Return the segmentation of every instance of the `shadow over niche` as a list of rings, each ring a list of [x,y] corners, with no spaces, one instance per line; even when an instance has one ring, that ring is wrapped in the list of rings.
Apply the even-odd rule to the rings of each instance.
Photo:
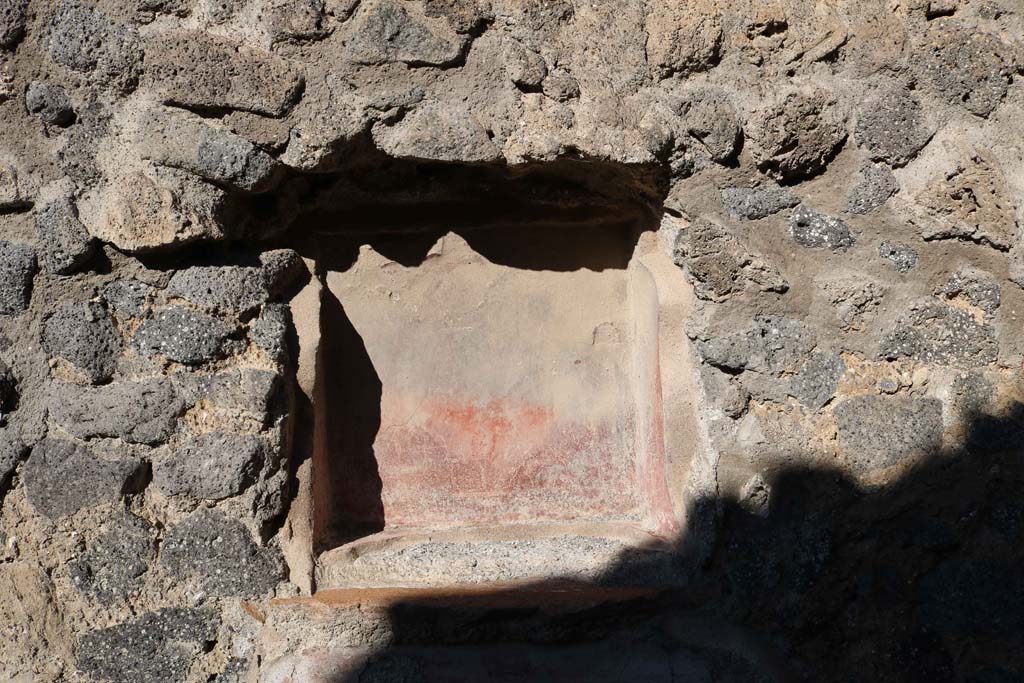
[[[678,571],[686,576],[686,587],[645,594],[615,587],[632,585],[646,558],[642,547],[622,555],[598,581],[586,584],[556,581],[457,595],[414,595],[394,599],[388,611],[393,644],[332,678],[330,683],[457,681],[900,681],[1003,683],[1024,679],[1024,405],[1017,405],[1005,415],[974,415],[963,448],[929,454],[903,478],[880,490],[864,490],[837,469],[804,467],[781,470],[771,482],[771,505],[763,514],[752,513],[736,499],[695,500],[690,527],[677,539]],[[704,536],[714,526],[708,553],[688,541],[688,535]],[[574,593],[571,609],[559,604]]]

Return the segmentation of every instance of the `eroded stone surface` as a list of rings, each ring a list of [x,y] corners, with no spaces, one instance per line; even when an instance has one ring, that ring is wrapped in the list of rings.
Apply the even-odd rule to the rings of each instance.
[[[26,309],[29,303],[32,286],[33,278],[37,271],[37,262],[35,250],[31,246],[7,241],[0,241],[0,314],[16,314]]]
[[[749,254],[737,239],[722,226],[700,218],[679,232],[674,253],[677,265],[685,265],[688,272],[695,282],[698,296],[713,300],[725,297],[749,287],[764,291],[785,292],[789,285],[775,266],[763,258]]]
[[[170,360],[186,364],[199,364],[226,354],[229,337],[236,332],[236,328],[226,321],[182,306],[169,306],[153,311],[136,331],[131,340],[132,348],[142,355],[151,356],[163,356]]]
[[[921,302],[913,306],[899,318],[893,330],[882,339],[881,356],[888,358],[907,357],[924,362],[963,367],[985,366],[996,359],[998,349],[993,328],[988,322],[981,322],[968,311],[961,308],[935,302]]]
[[[202,510],[190,516],[169,530],[161,547],[160,563],[168,570],[185,579],[190,580],[212,595],[248,597],[260,596],[271,590],[283,577],[283,567],[279,555],[273,549],[256,547],[248,530],[240,523],[216,511]]]
[[[95,302],[61,304],[45,321],[42,336],[42,343],[45,350],[53,356],[63,358],[84,374],[91,383],[98,383],[110,379],[113,373],[122,348],[121,336],[104,306]]]
[[[108,521],[104,526],[100,535],[87,545],[85,553],[70,564],[69,571],[76,588],[104,604],[108,604],[127,599],[142,583],[142,577],[156,557],[156,547],[153,530],[145,520],[130,513],[123,513]]]
[[[942,432],[942,416],[941,403],[934,399],[916,399],[894,396],[858,396],[838,403],[835,409],[839,438],[850,466],[862,472],[892,466],[913,455],[934,455],[940,445]]]
[[[85,634],[80,641],[78,663],[82,671],[102,679],[148,683],[178,683],[186,680],[186,675],[194,659],[215,636],[219,619],[210,609],[168,608],[143,614],[139,618]]]
[[[188,439],[174,449],[170,456],[157,461],[153,466],[154,483],[166,496],[184,495],[207,500],[218,500],[239,494],[253,483],[263,460],[263,446],[259,438],[252,435],[217,432],[211,432]]]
[[[834,252],[841,252],[846,250],[854,244],[855,238],[846,223],[837,217],[828,215],[801,204],[793,213],[790,220],[790,235],[795,242],[802,246],[812,248],[824,248]]]
[[[58,274],[67,275],[77,270],[93,255],[95,248],[94,241],[80,221],[77,207],[69,197],[61,197],[36,209],[36,228],[41,247],[40,253],[43,269]]]
[[[773,185],[766,185],[752,188],[732,187],[721,190],[722,203],[733,217],[738,219],[757,220],[777,213],[787,208],[794,207],[800,203],[800,199],[790,191],[784,188]]]
[[[101,458],[91,454],[85,446],[55,438],[47,438],[33,448],[24,472],[26,490],[30,503],[39,513],[51,518],[57,518],[71,514],[83,508],[109,501],[115,501],[128,491],[140,466],[138,460]]]
[[[177,418],[185,406],[167,378],[155,378],[150,380],[117,382],[99,387],[82,387],[65,383],[53,384],[49,410],[51,419],[74,436],[86,439],[96,437],[118,437],[133,443],[154,443],[166,440],[175,429]]]

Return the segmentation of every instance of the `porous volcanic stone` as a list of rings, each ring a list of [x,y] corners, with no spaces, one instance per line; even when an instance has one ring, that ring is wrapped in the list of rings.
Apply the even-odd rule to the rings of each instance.
[[[775,185],[763,185],[755,188],[732,187],[721,190],[722,203],[733,218],[745,220],[757,220],[794,206],[800,203],[800,199],[789,190]]]
[[[183,683],[194,658],[206,649],[206,645],[215,640],[219,621],[216,611],[205,608],[167,608],[143,614],[138,619],[87,633],[80,639],[78,662],[81,671],[100,680],[139,683]]]
[[[26,22],[26,12],[29,0],[0,0],[0,48],[10,48],[16,45],[23,35]]]
[[[303,83],[300,73],[285,60],[266,52],[241,46],[236,42],[204,32],[168,32],[149,42],[146,51],[147,75],[164,102],[199,111],[241,110],[274,117],[284,115],[297,100]]]
[[[118,437],[132,443],[155,443],[165,441],[175,429],[178,415],[184,410],[185,405],[168,379],[162,377],[138,381],[117,382],[99,387],[85,387],[59,382],[52,384],[49,410],[50,418],[71,434],[82,439],[98,437]]]
[[[238,327],[222,319],[181,306],[169,306],[153,311],[136,331],[131,342],[132,348],[143,356],[163,356],[170,360],[185,364],[199,364],[223,356],[227,350],[229,337],[237,331]]]
[[[854,214],[865,214],[881,206],[899,190],[899,185],[891,170],[884,166],[876,164],[866,164],[861,170],[861,181],[853,187],[848,196],[847,211]]]
[[[835,252],[844,252],[855,243],[855,239],[846,223],[839,218],[822,213],[802,204],[794,212],[790,220],[790,234],[793,240],[802,246],[812,248],[825,248]]]
[[[218,500],[239,494],[254,482],[263,460],[263,449],[261,439],[255,435],[226,432],[209,432],[189,439],[175,449],[169,457],[156,461],[153,465],[154,483],[167,496],[181,495],[210,500]]]
[[[122,339],[105,307],[98,302],[71,302],[59,306],[44,322],[42,334],[42,347],[52,356],[63,358],[80,370],[91,382],[98,383],[110,379],[113,374],[117,359],[122,349]]]
[[[890,262],[892,267],[898,272],[903,273],[908,272],[916,266],[919,256],[917,251],[908,245],[898,242],[884,241],[879,244],[879,255]]]
[[[136,32],[129,27],[118,23],[93,5],[79,0],[63,0],[55,6],[46,35],[45,42],[50,56],[54,62],[79,73],[89,75],[93,83],[100,86],[111,87],[123,92],[130,92],[137,84],[142,71],[143,52]]]
[[[115,281],[107,285],[103,291],[103,297],[113,308],[118,313],[128,316],[141,316],[145,311],[147,298],[153,289],[150,285],[130,278],[123,278]]]
[[[36,227],[40,245],[43,269],[49,272],[64,275],[75,272],[93,255],[95,247],[94,241],[80,221],[78,211],[73,201],[68,197],[61,197],[36,209]]]
[[[33,278],[37,271],[37,263],[35,250],[31,246],[5,241],[0,241],[0,314],[14,314],[23,311],[28,307],[32,286]]]
[[[925,121],[922,106],[916,96],[903,87],[894,87],[880,92],[866,99],[859,109],[855,135],[857,142],[867,150],[873,159],[886,162],[895,166],[902,166],[914,157],[928,143],[934,132]]]
[[[49,436],[34,447],[24,469],[23,475],[27,498],[35,510],[49,518],[57,518],[71,514],[83,508],[118,499],[127,492],[141,465],[138,460],[130,459],[109,460],[95,457],[82,445]]]
[[[276,361],[283,362],[288,356],[288,334],[292,326],[291,313],[290,309],[284,304],[269,304],[262,309],[259,316],[250,324],[250,334],[254,343]]]
[[[27,110],[31,113],[39,115],[42,121],[48,125],[64,127],[71,125],[75,120],[75,111],[65,89],[61,86],[38,81],[31,82],[27,91],[25,101]]]
[[[705,300],[720,300],[751,286],[761,291],[785,292],[789,285],[776,267],[763,258],[748,253],[739,241],[722,226],[704,219],[696,219],[677,235],[673,257],[677,266],[685,266],[688,274],[694,282],[697,295]]]
[[[257,547],[246,528],[239,522],[215,510],[199,510],[169,530],[162,545],[160,561],[167,570],[177,576],[190,579],[211,595],[257,598],[271,591],[284,576],[284,568],[278,553],[274,549]]]
[[[167,289],[168,294],[186,299],[198,305],[214,309],[248,312],[267,302],[293,283],[305,269],[303,262],[297,253],[292,250],[277,250],[260,255],[261,264],[252,266],[195,266],[177,271],[170,279]]]
[[[821,90],[791,90],[762,105],[751,114],[744,128],[754,160],[763,171],[787,181],[795,181],[820,173],[835,154],[846,138],[845,120],[830,97]]]
[[[29,450],[17,435],[9,428],[0,428],[0,491],[5,486],[18,464]]]
[[[790,392],[805,406],[813,410],[819,409],[829,402],[834,395],[840,378],[845,370],[845,364],[840,356],[836,353],[815,352],[803,365],[800,370],[790,381]]]
[[[156,557],[155,541],[152,528],[146,521],[130,513],[123,512],[105,523],[103,533],[86,547],[86,552],[69,564],[69,572],[76,589],[93,597],[103,604],[110,604],[126,598],[142,584],[141,580],[149,565]]]
[[[845,459],[858,474],[894,465],[910,455],[933,455],[941,445],[942,429],[942,405],[939,400],[930,398],[923,399],[900,396],[879,395],[875,396],[857,396],[840,401],[835,408],[840,443]]]
[[[987,322],[981,322],[963,308],[932,301],[923,301],[915,304],[899,317],[892,331],[884,336],[881,343],[881,356],[888,359],[909,358],[920,362],[954,366],[966,369],[990,364],[995,361],[998,353],[998,346],[992,325]]]

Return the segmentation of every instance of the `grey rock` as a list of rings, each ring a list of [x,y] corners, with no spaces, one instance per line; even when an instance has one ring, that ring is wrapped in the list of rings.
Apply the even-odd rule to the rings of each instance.
[[[262,309],[259,315],[250,325],[250,335],[254,344],[277,362],[284,362],[288,357],[288,336],[292,326],[291,311],[285,304],[269,304]]]
[[[562,69],[552,69],[542,81],[541,86],[543,93],[547,96],[559,102],[566,102],[573,99],[577,99],[580,95],[580,87],[578,81],[569,73]]]
[[[206,650],[206,646],[215,640],[219,618],[213,609],[167,608],[147,613],[134,620],[84,634],[81,638],[78,650],[78,666],[81,671],[100,680],[137,683],[182,683],[196,657]]]
[[[790,220],[790,234],[793,240],[802,246],[810,248],[825,248],[835,252],[844,252],[855,243],[855,239],[846,223],[839,218],[816,211],[801,203],[793,213]]]
[[[935,453],[941,445],[942,431],[942,404],[938,399],[883,395],[879,396],[857,396],[840,401],[835,408],[839,440],[845,458],[854,471],[861,474],[894,465],[911,455],[927,455]]]
[[[989,151],[971,151],[967,157],[958,160],[955,167],[932,179],[914,198],[914,208],[919,215],[910,217],[917,224],[924,239],[966,239],[1004,251],[1010,250],[1018,241],[1018,229],[1015,210],[1015,193],[1010,188],[1000,162]]]
[[[890,262],[892,266],[897,272],[904,273],[908,272],[915,267],[918,261],[918,252],[908,245],[898,242],[884,241],[879,244],[879,255]]]
[[[110,604],[126,599],[141,585],[143,576],[156,558],[156,550],[153,530],[146,521],[130,513],[123,512],[104,523],[103,533],[86,547],[86,551],[68,565],[69,573],[76,590],[93,597],[102,604]]]
[[[1008,90],[1012,69],[1003,56],[1011,53],[1010,49],[997,38],[953,20],[945,19],[930,23],[930,29],[911,57],[910,65],[923,90],[930,91],[954,105],[961,106],[974,115],[986,117],[997,107]]]
[[[232,412],[246,413],[258,419],[261,423],[265,423],[271,410],[271,405],[281,385],[281,377],[277,372],[251,368],[240,368],[217,373],[211,376],[205,388],[205,395],[217,408]]]
[[[845,119],[837,109],[833,100],[823,92],[817,90],[805,91],[793,90],[761,106],[751,114],[744,128],[755,163],[768,174],[790,182],[821,173],[846,139]]]
[[[540,54],[526,47],[517,40],[509,39],[504,46],[504,58],[506,71],[510,80],[520,88],[527,91],[535,91],[539,89],[543,80],[548,73],[546,64]]]
[[[501,158],[500,150],[469,111],[460,107],[433,102],[424,102],[399,121],[392,125],[378,125],[373,128],[373,139],[381,150],[395,157],[457,162],[492,162]]]
[[[239,434],[228,432],[210,432],[193,437],[177,447],[169,457],[153,463],[154,483],[167,496],[183,495],[206,500],[218,500],[237,495],[245,490],[254,482],[263,461],[263,447],[259,437],[249,434]]]
[[[174,575],[190,579],[211,595],[256,598],[268,594],[284,576],[284,568],[278,552],[270,548],[259,548],[253,541],[248,530],[238,521],[230,518],[218,511],[204,509],[192,514],[169,530],[162,545],[160,561],[165,568]]]
[[[218,674],[212,679],[210,683],[247,683],[248,679],[248,672],[250,669],[250,662],[247,658],[230,657],[223,671]]]
[[[778,315],[759,315],[754,317],[754,324],[747,334],[752,352],[748,367],[757,370],[777,373],[795,370],[810,353],[816,344],[816,336],[812,328],[802,321]]]
[[[75,0],[62,0],[55,9],[48,27],[45,41],[48,52],[53,61],[76,72],[89,75],[95,84],[114,88],[126,93],[134,89],[138,83],[142,70],[143,53],[137,33],[125,25],[119,24],[91,4]]]
[[[351,59],[357,63],[373,65],[399,61],[412,66],[449,66],[461,59],[466,40],[448,26],[443,27],[411,13],[410,6],[395,0],[380,0],[374,3],[364,3],[357,13],[346,46]]]
[[[164,102],[198,111],[242,110],[273,117],[283,116],[299,98],[303,83],[300,73],[285,60],[272,54],[242,47],[227,39],[200,32],[167,32],[148,42],[146,52],[147,74]],[[181,68],[181,64],[189,64],[189,69]]]
[[[166,441],[177,426],[177,418],[186,406],[168,379],[160,377],[147,380],[119,382],[97,387],[85,387],[59,382],[52,384],[49,406],[50,417],[72,435],[84,439],[98,437],[121,438],[131,443],[156,443]]]
[[[757,315],[754,319],[749,329],[745,331],[696,339],[695,347],[705,361],[710,364],[728,371],[752,370],[765,373],[793,372],[807,357],[816,344],[815,334],[806,324],[798,320],[776,315]]]
[[[235,367],[216,373],[201,375],[189,372],[183,373],[175,373],[171,376],[181,396],[190,404],[202,399],[211,402],[214,408],[230,416],[241,416],[256,420],[262,424],[266,424],[271,410],[271,404],[275,400],[282,385],[280,374],[275,371],[244,367]]]
[[[853,188],[848,196],[847,211],[854,214],[865,214],[881,206],[899,190],[899,184],[892,172],[888,167],[876,164],[866,164],[861,170],[861,181]]]
[[[27,245],[0,240],[0,314],[10,315],[22,312],[28,307],[32,288],[33,279],[37,271],[37,262],[35,250]]]
[[[684,3],[658,3],[651,6],[645,18],[646,41],[644,47],[648,61],[659,78],[667,78],[672,76],[685,77],[708,70],[720,60],[723,37],[722,18],[716,13],[696,12]]]
[[[168,306],[155,311],[139,326],[131,340],[131,346],[139,354],[145,356],[163,356],[172,361],[191,365],[200,364],[225,355],[229,350],[228,338],[238,330],[237,326],[222,319],[181,306]]]
[[[131,491],[142,464],[134,459],[107,460],[93,456],[85,446],[48,436],[34,447],[24,468],[23,477],[28,501],[37,512],[53,520],[101,503],[118,500],[122,495]]]
[[[103,289],[103,297],[117,313],[127,316],[141,316],[146,312],[148,298],[153,288],[148,284],[129,278],[123,278],[110,283]]]
[[[721,195],[722,203],[733,218],[739,220],[755,220],[763,218],[799,204],[801,200],[794,193],[777,185],[771,184],[752,188],[733,187],[721,189]]]
[[[1018,286],[1024,289],[1024,240],[1010,251],[1009,257],[1010,261],[1009,266],[1009,280]]]
[[[0,428],[0,492],[4,488],[17,467],[28,451],[27,447],[13,431],[9,428]]]
[[[738,151],[742,131],[738,115],[725,94],[718,90],[703,88],[689,93],[683,101],[679,114],[681,124],[686,136],[685,145],[690,155],[699,161],[703,156],[715,163],[722,164],[732,161]]]
[[[909,358],[920,362],[966,368],[985,366],[995,361],[998,353],[998,346],[993,327],[987,322],[980,322],[968,311],[962,308],[932,301],[925,301],[914,305],[898,319],[892,331],[882,338],[880,356],[887,359]]]
[[[72,302],[60,305],[43,323],[42,345],[47,354],[65,359],[82,372],[93,383],[98,383],[111,379],[116,365],[116,361],[122,350],[122,339],[104,305],[94,302]]]
[[[76,117],[73,105],[64,88],[60,86],[39,81],[32,81],[29,85],[25,98],[26,109],[33,114],[37,114],[45,124],[52,126],[66,127],[74,123]]]
[[[109,133],[111,115],[100,103],[92,102],[80,107],[76,112],[76,124],[63,132],[57,154],[61,170],[81,186],[93,185],[99,181],[103,176],[96,159],[97,152]]]
[[[951,274],[946,282],[935,290],[936,295],[950,300],[959,299],[982,310],[988,314],[994,314],[999,307],[1001,299],[1001,295],[999,282],[989,274],[974,268],[965,268]]]
[[[269,37],[272,44],[286,41],[315,39],[326,35],[324,24],[324,0],[278,0],[265,9],[262,18],[263,29]]]
[[[812,410],[818,410],[826,405],[834,396],[840,379],[845,370],[845,364],[837,353],[815,352],[803,365],[797,374],[790,379],[790,389],[791,395],[798,399],[803,405]]]
[[[17,166],[0,161],[0,211],[18,211],[31,207],[32,203],[23,182],[19,177]]]
[[[425,16],[430,17],[443,17],[454,30],[459,33],[471,33],[482,26],[485,22],[494,18],[491,12],[476,0],[424,0]]]
[[[209,124],[202,119],[183,112],[171,110],[149,110],[140,117],[138,139],[135,145],[141,156],[158,164],[187,171],[207,180],[247,191],[264,191],[271,184],[277,165],[273,158],[244,138],[228,130]]]
[[[748,253],[736,238],[720,225],[703,219],[697,219],[678,233],[674,250],[674,262],[681,267],[685,266],[688,275],[694,282],[697,295],[705,300],[719,300],[751,287],[761,291],[785,292],[788,288],[788,284],[777,269],[763,258]]]
[[[8,49],[14,47],[24,34],[26,22],[26,12],[29,0],[0,0],[0,48]]]
[[[36,209],[36,229],[40,245],[42,265],[47,272],[64,275],[74,273],[91,258],[95,250],[95,242],[79,219],[77,208],[69,197],[61,197]]]
[[[247,312],[259,307],[283,292],[296,281],[296,277],[306,269],[298,254],[292,250],[278,250],[260,255],[261,266],[195,266],[178,271],[171,277],[167,289],[168,294],[186,299],[195,304],[215,309]]]
[[[979,372],[969,372],[955,376],[950,384],[949,391],[949,404],[954,407],[965,420],[965,424],[969,424],[979,416],[993,413],[995,393],[993,385]]]
[[[868,151],[872,159],[886,162],[895,166],[902,166],[912,159],[928,142],[934,133],[925,120],[921,104],[915,95],[903,87],[894,87],[879,92],[866,99],[859,108],[855,136],[858,143]]]

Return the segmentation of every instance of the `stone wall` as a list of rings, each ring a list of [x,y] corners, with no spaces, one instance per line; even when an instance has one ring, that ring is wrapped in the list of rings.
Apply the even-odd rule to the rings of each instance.
[[[692,379],[692,405],[668,401],[665,415],[695,412],[694,446],[675,492],[687,500],[678,582],[704,587],[683,601],[721,635],[738,622],[761,633],[798,675],[818,680],[904,680],[899,672],[928,670],[927,680],[1017,681],[1021,662],[1020,503],[1024,342],[1024,147],[1024,12],[1015,0],[662,0],[615,2],[501,0],[0,0],[0,679],[16,681],[199,681],[288,680],[256,651],[282,653],[257,641],[272,599],[300,596],[313,589],[309,528],[291,510],[306,494],[316,349],[300,347],[296,327],[318,325],[305,306],[326,280],[318,241],[331,229],[359,233],[384,208],[431,208],[431,221],[503,212],[536,222],[587,224],[632,206],[685,277],[677,285],[690,313],[676,330],[695,377],[667,376],[666,398]],[[752,680],[747,660],[766,678],[772,669],[743,638],[683,636],[695,656],[685,680]]]

